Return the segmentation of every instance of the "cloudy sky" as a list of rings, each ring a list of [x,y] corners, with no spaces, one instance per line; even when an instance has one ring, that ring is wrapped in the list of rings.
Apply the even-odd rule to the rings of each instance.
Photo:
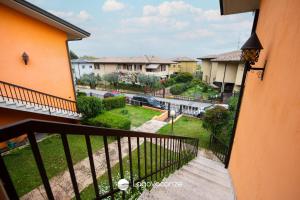
[[[189,56],[194,58],[208,54],[219,53],[238,49],[249,36],[254,15],[250,13],[226,16],[220,16],[219,5],[219,0],[171,0],[167,1],[161,0],[59,0],[29,0],[29,1],[42,8],[78,26],[91,33],[91,37],[78,42],[71,42],[70,47],[73,51],[79,55],[89,55],[98,57],[105,56],[126,56],[155,55],[163,57]]]

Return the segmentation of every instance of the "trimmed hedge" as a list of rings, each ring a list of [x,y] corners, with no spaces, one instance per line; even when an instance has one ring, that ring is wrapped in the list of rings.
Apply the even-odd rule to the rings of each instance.
[[[126,97],[124,96],[115,96],[117,97],[112,97],[103,99],[103,103],[105,110],[112,110],[112,109],[125,107],[126,103]]]
[[[109,128],[120,129],[126,130],[130,130],[131,122],[130,120],[123,116],[116,114],[108,112],[106,112],[104,113],[99,115],[93,118],[89,119],[87,123],[94,126]]]
[[[101,113],[102,113],[103,109],[102,101],[98,98],[96,97],[82,96],[78,96],[77,100],[78,112],[82,114],[84,119],[92,118],[96,116]]]

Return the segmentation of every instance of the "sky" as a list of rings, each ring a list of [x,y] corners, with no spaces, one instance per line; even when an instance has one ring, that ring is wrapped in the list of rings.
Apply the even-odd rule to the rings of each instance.
[[[91,36],[80,41],[76,41],[70,42],[70,49],[80,56],[86,55],[98,57],[111,56],[130,56],[153,55],[165,58],[171,58],[181,56],[186,56],[194,58],[210,54],[216,54],[239,49],[241,45],[245,42],[250,35],[254,13],[249,13],[221,16],[219,8],[219,0],[170,0],[166,1],[162,0],[62,0],[28,0],[32,3],[91,33]]]

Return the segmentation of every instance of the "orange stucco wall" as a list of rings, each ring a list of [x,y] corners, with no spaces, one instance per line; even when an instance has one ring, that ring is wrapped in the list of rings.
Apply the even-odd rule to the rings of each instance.
[[[21,13],[0,4],[0,54],[0,80],[29,88],[71,100],[75,99],[70,69],[66,44],[67,37],[66,33]],[[26,52],[29,56],[29,64],[25,65],[22,59],[23,52]]]
[[[261,0],[259,21],[258,22],[257,33],[261,41],[264,48],[262,52],[257,66],[262,66],[266,58],[268,60],[264,80],[260,81],[254,73],[248,73],[244,95],[230,162],[229,167],[238,199],[243,200],[281,200],[286,199],[291,200],[300,198],[300,84],[300,4],[300,0],[278,0],[274,1],[266,0]]]

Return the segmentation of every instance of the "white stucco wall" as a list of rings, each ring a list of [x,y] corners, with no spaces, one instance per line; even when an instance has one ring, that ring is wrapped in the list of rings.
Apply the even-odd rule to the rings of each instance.
[[[94,72],[94,64],[92,63],[72,63],[72,67],[74,78],[80,79],[78,78],[80,78],[85,74],[89,74]]]

